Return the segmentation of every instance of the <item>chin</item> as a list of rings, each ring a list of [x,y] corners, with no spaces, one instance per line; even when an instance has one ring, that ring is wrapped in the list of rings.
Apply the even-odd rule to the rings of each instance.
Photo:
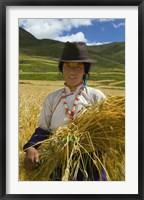
[[[74,87],[80,84],[80,82],[76,83],[70,83],[69,85],[73,87]]]

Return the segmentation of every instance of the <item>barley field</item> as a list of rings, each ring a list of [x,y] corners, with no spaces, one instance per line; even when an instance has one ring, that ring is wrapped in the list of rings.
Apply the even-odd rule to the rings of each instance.
[[[22,81],[21,79],[19,86],[19,180],[24,182],[25,178],[25,169],[23,168],[23,164],[24,154],[25,154],[22,149],[23,146],[28,140],[34,131],[37,126],[39,116],[42,106],[44,99],[49,93],[54,91],[63,87],[63,81],[32,81],[28,80]],[[91,87],[97,88],[99,89],[108,96],[116,96],[121,95],[119,96],[124,96],[125,94],[124,88],[117,89],[114,85],[110,87],[113,87],[113,89],[109,88],[103,87],[98,83],[94,81],[88,81],[87,85]]]

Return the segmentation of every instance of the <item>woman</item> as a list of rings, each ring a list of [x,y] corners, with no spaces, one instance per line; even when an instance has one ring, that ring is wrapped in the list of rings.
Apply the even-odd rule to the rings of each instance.
[[[38,124],[38,128],[37,128],[29,141],[25,144],[23,149],[26,152],[25,161],[24,161],[26,169],[31,169],[35,167],[37,162],[39,161],[38,146],[36,143],[44,140],[48,138],[54,129],[55,131],[58,127],[63,126],[69,123],[77,117],[78,113],[81,109],[86,107],[92,104],[100,101],[106,97],[100,90],[92,88],[86,86],[86,79],[88,74],[90,70],[91,64],[94,60],[88,58],[88,53],[86,45],[84,42],[72,42],[74,43],[67,42],[64,48],[61,59],[59,59],[59,69],[62,73],[65,81],[64,88],[61,89],[49,94],[45,99],[41,113]],[[79,174],[79,180],[83,179],[82,178],[81,174]]]

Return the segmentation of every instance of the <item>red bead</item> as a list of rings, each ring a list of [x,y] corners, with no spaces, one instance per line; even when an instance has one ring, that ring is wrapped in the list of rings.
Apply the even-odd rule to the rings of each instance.
[[[78,101],[79,99],[77,96],[76,100]]]
[[[76,106],[75,102],[73,105],[74,106]]]
[[[72,117],[73,116],[75,111],[73,109],[71,112]]]
[[[65,101],[64,104],[67,104]]]

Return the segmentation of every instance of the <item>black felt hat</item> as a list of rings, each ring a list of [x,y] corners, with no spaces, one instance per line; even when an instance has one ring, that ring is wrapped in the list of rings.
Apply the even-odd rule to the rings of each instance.
[[[61,58],[58,59],[54,59],[60,62],[84,62],[93,63],[97,61],[89,58],[88,57],[88,52],[86,44],[83,42],[66,42],[65,44]]]

